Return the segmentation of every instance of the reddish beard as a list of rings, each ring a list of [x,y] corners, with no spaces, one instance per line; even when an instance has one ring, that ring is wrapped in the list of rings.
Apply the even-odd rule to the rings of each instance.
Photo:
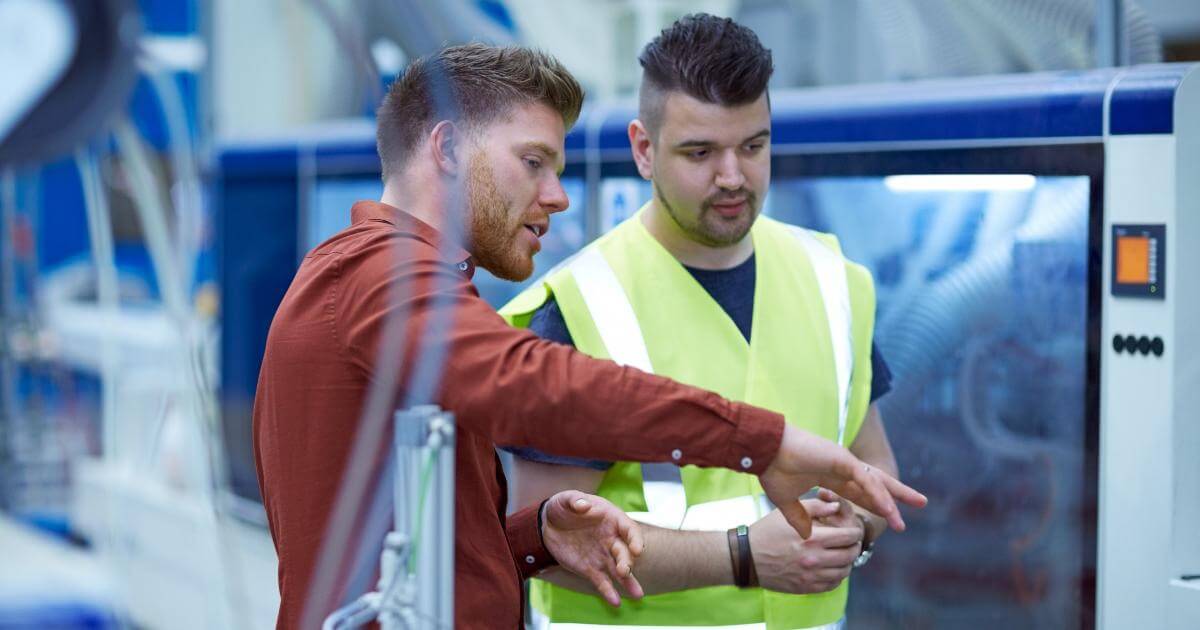
[[[471,252],[477,265],[487,270],[497,277],[512,281],[526,280],[533,272],[532,254],[519,245],[518,239],[524,227],[520,216],[511,210],[511,203],[500,191],[493,172],[482,152],[477,152],[470,160],[466,187],[468,207],[471,218],[469,229]]]

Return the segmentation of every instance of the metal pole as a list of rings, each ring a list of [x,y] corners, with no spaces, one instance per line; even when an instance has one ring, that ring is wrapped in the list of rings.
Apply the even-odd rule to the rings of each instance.
[[[455,530],[456,499],[455,494],[455,466],[456,456],[453,414],[443,413],[441,417],[443,423],[442,430],[444,442],[441,451],[437,474],[438,491],[436,505],[436,513],[438,517],[438,525],[430,531],[437,537],[437,570],[435,574],[438,585],[437,616],[440,628],[453,629],[454,619]]]
[[[453,414],[427,404],[394,413],[393,531],[387,535],[380,562],[380,578],[377,591],[365,595],[328,616],[322,626],[328,630],[355,628],[377,618],[382,630],[453,629],[454,601],[455,431]]]
[[[1125,16],[1125,0],[1096,0],[1094,41],[1095,61],[1096,67],[1121,67],[1129,64],[1129,51],[1127,27]]]
[[[432,406],[426,423],[428,439],[419,459],[423,468],[431,458],[437,458],[429,472],[424,504],[421,508],[422,523],[420,539],[415,541],[418,554],[416,576],[418,580],[416,606],[419,627],[453,628],[454,494],[454,427],[452,415]]]

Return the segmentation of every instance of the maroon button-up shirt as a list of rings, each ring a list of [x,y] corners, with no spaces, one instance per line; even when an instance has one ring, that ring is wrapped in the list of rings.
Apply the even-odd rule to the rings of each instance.
[[[761,473],[777,452],[784,427],[781,416],[634,369],[595,359],[507,325],[477,292],[470,280],[474,270],[468,252],[447,244],[436,230],[408,214],[381,203],[362,201],[352,207],[352,225],[307,254],[273,320],[263,360],[254,411],[255,452],[262,494],[279,560],[280,628],[297,628],[370,387],[379,379],[375,369],[381,353],[401,353],[401,369],[391,388],[393,407],[403,404],[421,346],[446,348],[434,401],[456,415],[456,516],[455,611],[457,628],[520,628],[523,580],[554,562],[541,543],[534,508],[505,516],[506,486],[494,445],[529,446],[545,452],[595,459],[661,461],[740,469],[743,456],[754,462],[747,472]],[[380,347],[388,317],[402,317],[404,347]],[[385,435],[378,446],[384,450],[391,441]]]

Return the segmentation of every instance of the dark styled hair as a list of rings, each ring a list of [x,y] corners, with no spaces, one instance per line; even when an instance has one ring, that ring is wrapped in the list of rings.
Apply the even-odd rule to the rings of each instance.
[[[579,116],[584,97],[583,89],[567,69],[553,57],[540,51],[514,46],[500,47],[473,43],[446,48],[414,60],[391,86],[377,111],[377,149],[381,160],[384,179],[402,170],[413,151],[440,120],[453,120],[469,129],[476,129],[506,115],[512,107],[530,103],[542,103],[560,114],[567,129],[571,128]]]
[[[652,135],[656,135],[662,119],[666,98],[671,91],[682,92],[700,101],[727,106],[743,105],[754,102],[766,91],[773,70],[772,53],[763,46],[754,32],[730,19],[701,13],[683,16],[646,45],[638,59],[644,71],[639,96],[639,117]]]

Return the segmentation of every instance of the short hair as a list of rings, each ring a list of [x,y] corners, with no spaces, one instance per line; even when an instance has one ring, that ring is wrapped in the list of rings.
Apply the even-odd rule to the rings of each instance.
[[[578,118],[584,98],[584,91],[578,82],[560,62],[544,52],[517,46],[500,47],[471,43],[446,48],[413,61],[391,86],[377,111],[377,149],[381,160],[384,179],[402,170],[413,152],[439,121],[452,120],[469,129],[476,129],[508,114],[513,107],[529,103],[543,103],[561,115],[565,128],[570,129]]]
[[[754,102],[765,92],[774,68],[770,50],[764,48],[754,32],[730,19],[701,13],[683,16],[645,46],[638,59],[644,71],[639,96],[639,117],[652,135],[656,135],[662,120],[666,99],[670,92],[678,91],[704,102],[728,106],[742,105]]]

